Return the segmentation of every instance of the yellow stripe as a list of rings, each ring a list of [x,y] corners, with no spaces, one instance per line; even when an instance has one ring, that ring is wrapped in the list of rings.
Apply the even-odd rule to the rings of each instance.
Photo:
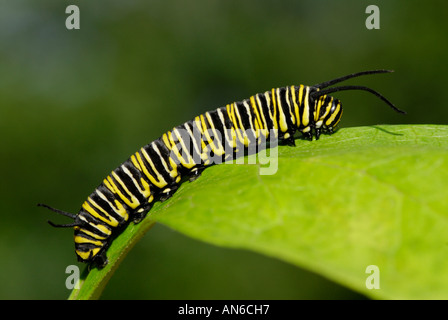
[[[82,258],[83,260],[87,260],[90,256],[90,252],[93,250],[90,250],[86,252],[76,250],[76,254]],[[93,254],[92,255],[93,257]]]
[[[272,102],[271,96],[271,92],[266,92],[265,95],[265,97],[267,101],[267,106],[269,114],[273,123],[273,129],[278,129],[278,125],[276,117],[276,113],[275,108],[276,110],[275,98]],[[273,103],[274,107],[273,108],[275,113],[275,117],[274,115],[271,111],[270,104]],[[275,89],[272,89],[272,93],[274,90]]]
[[[278,87],[276,90],[276,96],[278,105],[279,119],[280,128],[282,132],[284,132],[288,131],[288,128],[286,120],[286,116],[285,116],[283,107],[281,103],[280,90]]]
[[[170,140],[166,133],[165,133],[162,138],[167,148],[171,151],[168,159],[171,167],[173,168],[172,172],[170,174],[170,176],[174,177],[173,176],[174,172],[175,174],[174,176],[178,176],[177,168],[178,164],[178,163],[182,163],[183,160],[178,158],[181,155],[176,154],[172,147]],[[166,181],[162,178],[165,183],[162,187],[158,188],[162,188],[167,185]],[[177,159],[173,159],[173,152]],[[155,172],[159,175],[161,174],[157,171]],[[168,133],[171,134],[170,130]]]
[[[147,198],[151,195],[150,185],[146,182],[146,180],[142,178],[141,179],[140,177],[140,181],[143,187],[142,193],[146,199]]]
[[[181,157],[180,151],[178,147],[173,138],[173,136],[172,131],[168,131],[167,134],[168,139],[170,144],[171,144],[171,150],[176,156],[180,164],[184,166],[186,165],[186,163],[182,156]]]
[[[184,164],[184,167],[189,168],[191,168],[196,165],[195,164],[190,152],[189,147],[186,146],[184,141],[182,137],[179,133],[177,129],[172,130],[177,137],[181,144],[184,151],[187,155],[188,162]]]
[[[135,154],[131,156],[131,161],[136,168],[140,171],[142,171],[142,170],[139,163],[138,162],[135,156]]]
[[[132,182],[134,185],[138,190],[143,197],[147,198],[149,195],[149,190],[143,189],[140,186],[140,185],[126,166],[122,165],[121,168],[126,175],[132,180]]]
[[[313,108],[314,110],[313,114],[313,118],[315,122],[318,121],[318,116],[320,113],[320,111],[322,104],[321,98],[320,100],[319,98],[317,102],[315,102],[316,104],[315,108]]]
[[[302,119],[302,123],[305,127],[309,125],[309,103],[308,99],[309,91],[309,87],[306,87],[306,91],[304,99],[305,99],[304,102],[303,106],[304,108]]]
[[[111,235],[112,231],[109,228],[102,224],[95,224],[94,222],[90,221],[89,221],[82,216],[80,216],[80,219],[87,224],[89,224],[89,226],[93,227],[99,231],[106,235],[106,238]],[[82,229],[84,233],[85,232],[88,231],[76,225],[74,229],[79,231],[80,230]],[[99,235],[98,238],[100,237]]]
[[[95,249],[91,249],[86,252],[76,250],[77,255],[81,257],[82,259],[86,260],[97,255],[101,248],[93,248]]]
[[[100,220],[113,227],[119,226],[118,225],[119,223],[118,222],[115,218],[110,215],[107,215],[108,218],[106,218],[97,213],[90,205],[87,201],[85,201],[82,206],[84,210],[85,210],[94,217]]]
[[[296,91],[294,86],[292,86],[291,89],[292,97],[294,106],[294,110],[297,121],[296,126],[299,127],[300,125],[299,107],[299,105],[297,104],[295,92]],[[299,89],[301,91],[303,87],[302,84]]]
[[[230,106],[230,110],[231,110],[229,115],[231,120],[233,124],[233,128],[239,141],[244,144],[244,140],[245,141],[241,133],[242,129],[241,130],[242,126],[240,127],[236,118],[236,104],[234,103],[233,102]]]
[[[226,123],[224,115],[221,109],[217,109],[217,112],[220,119],[222,123],[224,130],[224,138],[231,147],[233,148],[236,146],[234,137],[233,135],[231,140],[228,134],[228,129],[232,130],[231,129],[233,128],[226,128]]]
[[[265,137],[267,136],[268,132],[268,126],[263,110],[262,111],[263,106],[261,100],[260,100],[258,95],[256,95],[258,108],[260,109],[260,112],[262,120],[263,125],[262,128],[263,128],[262,132]]]
[[[108,200],[104,194],[97,189],[96,192],[98,196],[99,196],[105,201],[109,204],[113,211],[122,217],[123,217],[127,216],[127,212],[118,200],[115,200],[114,203],[112,203]],[[112,189],[111,191],[113,192]]]
[[[153,171],[157,176],[157,180],[151,175],[144,164],[144,163],[141,157],[140,153],[137,153],[137,159],[143,169],[144,173],[153,184],[158,187],[161,188],[166,187],[167,183],[161,174],[156,170],[154,165],[152,161],[149,156],[144,149],[145,148],[141,148],[140,152],[141,152],[151,167]]]
[[[100,231],[105,234],[109,236],[112,234],[112,231],[105,226],[100,224],[95,224],[91,222],[89,223],[92,227],[93,226]]]
[[[200,140],[201,144],[201,148],[200,153],[202,161],[206,162],[208,159],[206,151],[207,151],[207,146],[203,140],[204,134],[203,125],[200,116],[196,116],[194,120],[194,124],[199,131],[201,135],[201,139]]]
[[[107,176],[107,181],[112,188],[112,191],[118,195],[122,201],[126,203],[129,206],[134,209],[136,207],[133,207],[133,203],[126,198],[114,182],[111,176]],[[121,182],[122,181],[118,180],[117,181],[121,184]]]
[[[272,115],[274,123],[274,128],[277,129],[278,129],[277,118],[277,101],[275,91],[275,89],[272,89],[271,92],[272,100],[271,98],[273,105],[273,113]]]
[[[142,178],[141,177],[141,182],[144,188],[145,192],[145,197],[148,198],[152,195],[151,194],[150,185]]]
[[[174,153],[177,158],[178,162],[184,166],[186,166],[186,163],[182,156],[181,157],[180,151],[178,147],[173,138],[173,136],[172,131],[168,131],[165,135],[164,133],[164,139],[168,141],[168,145],[167,145],[172,152]],[[172,154],[171,152],[170,155]],[[166,135],[166,139],[165,137]]]
[[[236,113],[238,120],[239,118],[240,130],[239,129],[238,132],[242,138],[242,140],[241,142],[246,146],[250,145],[249,144],[249,141],[246,132],[244,131],[248,129],[244,127],[242,120],[242,118],[236,103],[234,103],[235,107],[234,106],[235,111],[235,115]]]
[[[226,152],[224,152],[222,139],[223,139],[222,135],[217,131],[213,122],[213,120],[210,113],[206,111],[205,115],[212,130],[214,134],[215,138],[214,144],[216,148],[216,146],[215,142],[218,143],[219,143],[219,148],[218,148],[215,150],[213,150],[215,154],[220,155],[222,155]]]
[[[171,177],[176,177],[177,175],[177,166],[171,168],[173,169],[171,171],[168,167],[168,165],[165,160],[162,156],[158,147],[153,141],[151,144],[151,145],[153,149],[157,154],[166,172],[170,172],[169,173]]]
[[[196,116],[194,120],[196,126],[199,130],[202,136],[203,132],[204,134],[203,127],[200,116]]]
[[[204,135],[206,138],[208,142],[211,147],[212,151],[216,154],[221,155],[223,154],[223,151],[219,148],[216,146],[215,141],[212,140],[208,130],[207,131],[206,121],[203,113],[202,115],[201,113],[200,117],[203,128]],[[211,124],[212,128],[213,131],[214,129],[214,128],[213,124]]]
[[[295,118],[293,108],[291,108],[290,96],[289,92],[291,91],[293,94],[294,90],[294,88],[292,85],[291,87],[287,87],[285,100],[286,100],[290,114],[291,123],[295,125]]]
[[[302,85],[300,85],[299,92],[299,103],[303,105],[304,104],[303,101],[303,94],[304,86]]]
[[[90,197],[88,197],[88,199],[89,203],[93,205],[93,207],[94,207],[108,217],[111,217],[113,219],[110,214],[99,205]],[[128,215],[125,209],[124,212],[120,215],[126,222],[128,219]]]
[[[172,170],[168,170],[168,166],[164,160],[157,146],[154,144],[153,148],[161,159],[162,159],[164,164],[165,164],[164,167],[171,177],[174,177],[178,175],[177,167],[177,163],[172,160],[171,157],[171,152],[168,158],[168,159],[171,169]],[[162,139],[166,147],[171,151],[171,146],[169,140],[168,142],[168,138],[165,133],[162,137]]]
[[[89,231],[85,229],[82,229],[82,232],[89,236],[98,240],[103,240],[107,239],[107,235],[106,237],[102,236],[99,235],[93,232]]]
[[[202,114],[196,118],[200,119],[197,121],[199,122],[198,126],[200,126],[200,130],[202,134],[201,137],[201,144],[203,147],[201,157],[205,165],[207,165],[211,162],[208,156],[208,150],[211,149],[213,150],[213,145],[210,140],[209,136],[207,137],[208,134],[206,124],[203,116]],[[208,142],[208,145],[206,145],[206,142]]]
[[[333,100],[333,98],[331,98],[330,104],[324,104],[326,97],[327,96],[322,96],[319,100],[322,109],[322,105],[325,109],[325,113],[321,116],[318,117],[321,119],[322,119],[326,117],[329,113],[330,112]]]
[[[74,237],[74,239],[75,243],[79,244],[84,243],[88,243],[93,244],[97,246],[103,246],[103,243],[101,241],[88,239],[82,236],[83,235],[78,235]]]
[[[198,146],[196,137],[194,135],[189,126],[186,125],[185,127],[188,132],[193,143],[194,148],[197,154],[201,155],[201,151],[199,146]]]
[[[201,138],[204,134],[204,133],[200,117],[198,116],[196,116],[194,120],[194,123],[199,130],[201,135]],[[202,138],[201,139],[201,157],[204,161],[205,160],[205,156],[203,157],[204,150],[206,149],[206,145]]]
[[[231,148],[236,148],[237,144],[236,143],[237,138],[233,123],[234,123],[232,119],[231,111],[231,107],[229,104],[225,106],[227,107],[226,108],[227,114],[232,124],[230,128],[229,127],[232,138],[232,140],[228,140],[230,145],[233,147]]]
[[[256,117],[255,121],[255,125],[256,125],[255,129],[259,130],[262,129],[261,122],[262,124],[262,122],[258,109],[258,107],[255,100],[255,96],[251,96],[250,99],[251,106],[253,110]],[[264,135],[264,132],[263,133]]]
[[[259,128],[257,124],[257,119],[252,117],[251,108],[251,107],[247,101],[248,100],[245,100],[244,99],[243,104],[246,110],[250,127],[249,129],[252,131],[256,139],[258,139],[260,131],[255,129],[258,127]]]
[[[341,107],[340,103],[338,103],[336,108],[329,119],[326,121],[326,125],[330,125],[334,120],[339,112],[339,111],[341,108]]]
[[[130,196],[131,200],[131,202],[126,198],[128,197],[124,197],[123,200],[125,202],[133,209],[134,209],[141,204],[140,203],[133,193],[131,193],[125,184],[117,174],[113,171],[112,174],[113,175],[115,179],[121,186],[124,191]],[[118,187],[117,190],[119,191]]]
[[[116,199],[114,200],[115,204],[115,205],[118,209],[118,214],[123,217],[125,217],[126,221],[128,220],[128,214],[126,210],[122,204],[121,202]]]

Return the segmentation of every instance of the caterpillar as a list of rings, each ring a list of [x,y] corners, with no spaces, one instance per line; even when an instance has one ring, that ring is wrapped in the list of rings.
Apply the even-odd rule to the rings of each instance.
[[[53,227],[63,228],[74,227],[75,252],[79,261],[101,268],[108,264],[106,252],[113,240],[130,222],[139,223],[146,215],[156,201],[165,201],[175,193],[181,183],[187,178],[192,181],[198,178],[203,170],[210,165],[231,159],[242,150],[246,150],[252,145],[261,145],[261,141],[269,137],[273,137],[284,144],[294,146],[296,132],[301,133],[303,139],[318,140],[321,133],[332,134],[342,115],[342,108],[340,100],[333,98],[330,93],[348,90],[363,90],[373,94],[382,100],[395,111],[405,114],[377,91],[364,86],[351,85],[331,87],[336,84],[358,76],[392,72],[392,70],[372,70],[351,74],[312,86],[303,85],[275,88],[264,93],[258,93],[245,100],[239,101],[200,115],[189,121],[165,133],[159,138],[140,149],[107,176],[103,181],[88,197],[77,214],[68,213],[43,204],[37,204],[73,220],[70,224],[58,224],[48,221]]]

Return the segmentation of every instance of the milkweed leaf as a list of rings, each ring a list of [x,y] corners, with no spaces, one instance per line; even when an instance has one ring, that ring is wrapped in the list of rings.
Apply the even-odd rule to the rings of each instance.
[[[200,178],[191,183],[183,183],[175,195],[164,203],[157,202],[144,221],[137,225],[131,224],[113,243],[108,252],[110,264],[102,270],[94,269],[84,275],[80,289],[73,292],[71,298],[86,299],[99,297],[108,279],[126,253],[155,222],[164,224],[177,231],[199,240],[220,246],[246,249],[279,259],[312,271],[372,298],[387,299],[448,299],[448,167],[448,126],[424,125],[403,125],[399,126],[373,126],[341,129],[331,136],[323,136],[317,141],[296,141],[296,147],[278,146],[278,171],[273,175],[260,175],[260,164],[230,165],[218,165],[206,169]],[[370,266],[376,266],[379,273],[379,289],[369,289]],[[143,278],[152,276],[145,270],[136,270]]]

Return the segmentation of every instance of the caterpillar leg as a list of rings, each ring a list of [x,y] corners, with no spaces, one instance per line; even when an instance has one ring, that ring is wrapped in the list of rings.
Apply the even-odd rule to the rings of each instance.
[[[283,143],[288,146],[294,146],[294,147],[296,146],[294,137],[293,136],[289,136],[289,137],[283,140]]]
[[[134,214],[132,218],[132,221],[136,224],[140,223],[146,216],[150,209],[152,208],[153,204],[152,202],[146,204],[142,207],[137,210]]]
[[[173,186],[168,187],[163,190],[160,195],[159,200],[159,201],[163,202],[170,198],[173,194],[177,191],[178,187],[177,185],[173,185]]]
[[[313,137],[312,133],[310,132],[302,132],[302,134],[304,138],[304,139],[312,141]]]
[[[316,140],[320,139],[319,138],[321,133],[321,129],[320,128],[316,128],[315,131]]]
[[[291,146],[296,146],[294,137],[295,131],[296,130],[291,130],[287,132],[279,139],[281,139],[284,145]]]
[[[108,259],[106,255],[106,250],[103,249],[101,252],[94,257],[93,256],[93,260],[89,261],[91,258],[88,259],[88,270],[90,271],[92,267],[96,266],[98,269],[102,269],[104,267],[108,264]],[[77,259],[80,261],[83,261],[81,260]]]
[[[205,168],[206,167],[195,167],[197,168],[193,168],[190,172],[189,179],[190,182],[194,181],[201,176],[202,173]]]

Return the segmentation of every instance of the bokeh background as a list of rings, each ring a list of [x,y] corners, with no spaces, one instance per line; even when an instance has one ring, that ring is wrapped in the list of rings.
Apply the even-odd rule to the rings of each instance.
[[[364,92],[345,92],[336,94],[344,102],[345,112],[340,126],[418,123],[447,124],[448,107],[446,101],[448,41],[447,1],[316,1],[156,0],[62,1],[0,0],[0,299],[66,299],[70,293],[65,287],[65,266],[76,263],[71,230],[52,229],[46,222],[48,218],[60,223],[67,220],[35,205],[40,202],[75,213],[84,200],[106,175],[140,147],[159,137],[162,133],[200,113],[275,87],[296,84],[311,85],[353,72],[381,68],[395,69],[396,73],[360,78],[349,83],[374,87],[409,114],[405,116],[395,113],[373,96]],[[155,225],[129,254],[106,288],[102,298],[181,299],[355,299],[363,297],[313,273],[276,260],[250,252],[220,248],[188,238],[161,225]],[[68,31],[65,26],[65,8],[70,4],[78,5],[81,15],[81,29]],[[365,26],[366,6],[376,4],[380,10],[380,30],[368,30]]]

